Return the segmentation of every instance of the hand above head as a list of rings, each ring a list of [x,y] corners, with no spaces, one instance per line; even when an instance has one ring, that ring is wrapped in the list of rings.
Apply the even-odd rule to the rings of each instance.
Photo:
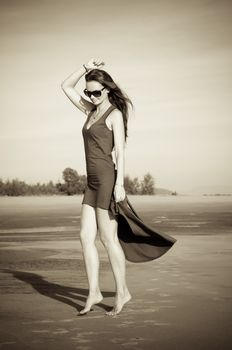
[[[98,69],[102,68],[105,64],[101,59],[93,58],[86,64],[85,65],[86,69],[89,71],[93,69],[97,69],[98,67]]]

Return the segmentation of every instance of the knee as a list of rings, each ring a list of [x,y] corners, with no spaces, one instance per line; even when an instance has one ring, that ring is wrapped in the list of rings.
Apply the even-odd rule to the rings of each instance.
[[[80,232],[80,240],[82,245],[88,245],[92,243],[94,243],[95,239],[91,237],[95,236],[92,234],[90,234],[90,232],[84,229],[81,229]]]
[[[110,232],[108,232],[100,231],[100,239],[104,246],[106,247],[110,247],[110,246],[115,244],[116,240],[116,236]]]
[[[84,244],[87,240],[88,239],[87,236],[87,232],[84,230],[80,230],[80,239],[81,243],[83,243]]]

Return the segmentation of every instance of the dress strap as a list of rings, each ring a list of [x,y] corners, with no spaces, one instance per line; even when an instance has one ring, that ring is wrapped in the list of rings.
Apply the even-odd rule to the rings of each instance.
[[[112,111],[113,110],[117,108],[113,105],[111,105],[105,112],[100,119],[101,120],[105,120]]]
[[[88,130],[94,125],[98,123],[106,122],[105,121],[105,120],[109,114],[110,114],[112,110],[116,108],[115,106],[111,105],[103,114],[98,120],[93,123],[87,128],[87,126],[88,124],[93,111],[93,110],[90,112],[88,117],[87,118],[85,125],[86,125],[86,129]]]

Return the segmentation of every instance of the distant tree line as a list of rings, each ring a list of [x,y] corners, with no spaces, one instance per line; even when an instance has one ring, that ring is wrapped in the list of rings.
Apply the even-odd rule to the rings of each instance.
[[[87,183],[87,179],[86,175],[79,175],[77,171],[73,169],[68,167],[62,173],[62,178],[64,182],[62,184],[61,182],[55,183],[51,181],[42,184],[38,182],[35,184],[27,184],[26,182],[22,181],[17,178],[12,180],[7,180],[4,182],[0,177],[0,196],[15,196],[38,195],[70,195],[83,194]],[[133,179],[128,176],[128,175],[124,177],[124,187],[127,194],[151,195],[155,194],[155,185],[154,180],[150,173],[146,173],[141,181],[139,181],[137,176]]]

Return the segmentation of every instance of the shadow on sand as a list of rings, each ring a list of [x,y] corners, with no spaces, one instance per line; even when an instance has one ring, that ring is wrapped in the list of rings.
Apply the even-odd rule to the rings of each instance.
[[[21,271],[6,269],[2,269],[1,272],[11,274],[15,278],[26,283],[31,285],[36,291],[45,296],[51,298],[69,305],[75,308],[78,312],[83,309],[83,305],[81,305],[70,299],[76,299],[76,300],[85,302],[87,298],[88,293],[88,289],[78,288],[69,287],[54,283],[52,283],[46,280],[41,276],[37,274]],[[98,306],[107,311],[110,311],[113,307],[99,302]],[[115,292],[102,292],[103,297],[111,297],[115,296]]]

